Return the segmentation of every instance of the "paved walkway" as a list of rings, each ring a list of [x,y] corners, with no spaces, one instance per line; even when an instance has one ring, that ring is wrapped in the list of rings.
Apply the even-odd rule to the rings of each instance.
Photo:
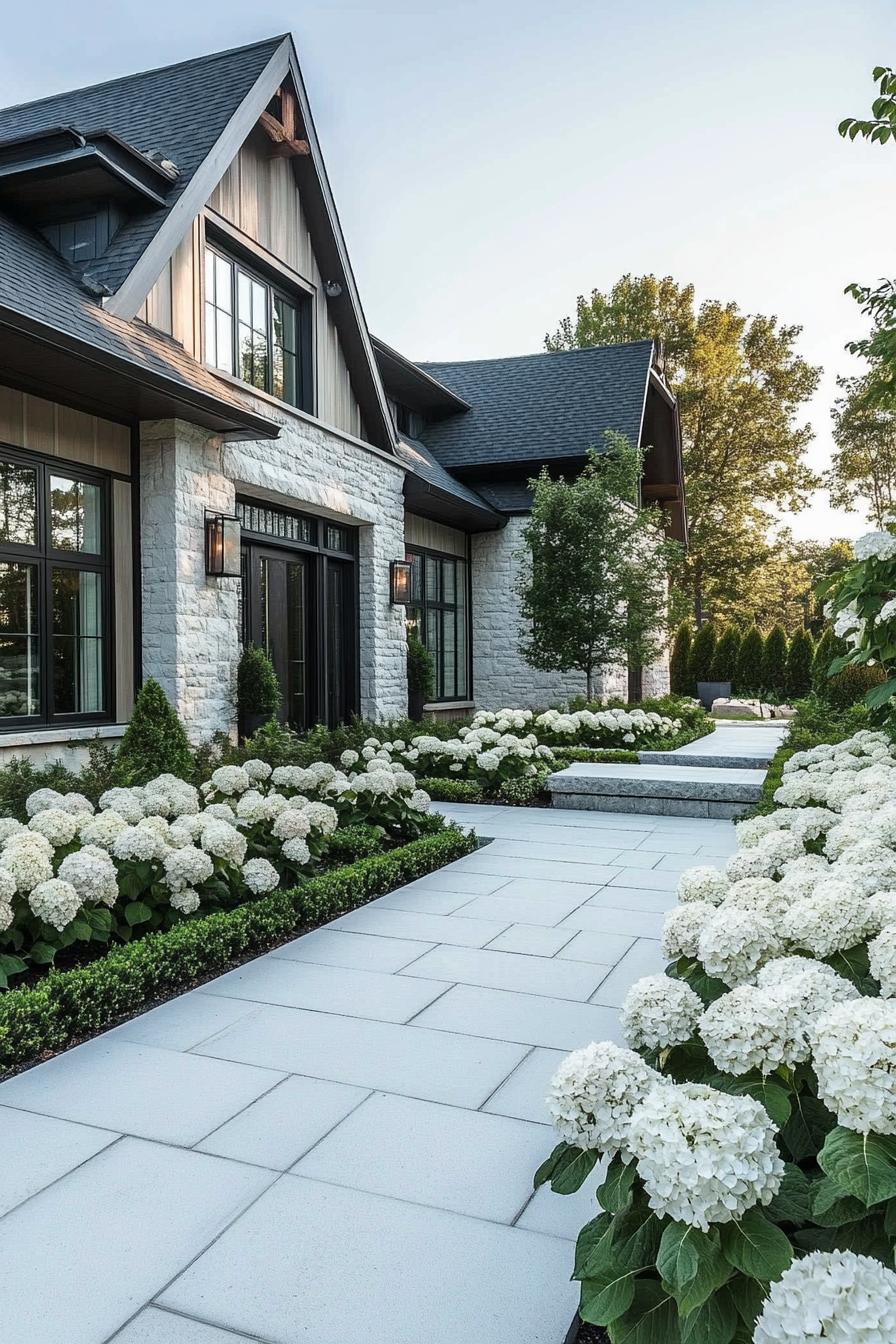
[[[631,980],[661,968],[657,938],[681,868],[719,861],[734,848],[733,826],[725,821],[459,806],[444,811],[495,841],[487,847],[0,1086],[0,1215],[0,1259],[10,1291],[4,1295],[2,1339],[8,1344],[305,1344],[495,1344],[561,1344],[578,1296],[569,1279],[575,1234],[594,1212],[593,1184],[573,1198],[531,1189],[533,1171],[554,1144],[542,1098],[561,1054],[594,1038],[618,1037],[617,1009]]]
[[[714,731],[673,751],[668,755],[682,757],[731,757],[754,758],[761,762],[768,761],[782,743],[789,729],[789,722],[785,720],[758,720],[738,722],[718,721]]]

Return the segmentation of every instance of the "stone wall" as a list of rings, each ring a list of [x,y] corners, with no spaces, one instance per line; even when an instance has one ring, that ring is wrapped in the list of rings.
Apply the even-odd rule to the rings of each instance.
[[[527,665],[519,649],[522,627],[516,585],[523,559],[521,551],[525,516],[509,517],[506,527],[501,531],[476,534],[472,537],[472,607],[473,693],[477,708],[494,709],[506,706],[545,707],[585,693],[585,677],[579,673],[544,672]],[[611,669],[598,679],[598,695],[627,698],[628,683],[625,666]],[[644,670],[643,695],[658,695],[668,692],[668,666],[665,659]]]

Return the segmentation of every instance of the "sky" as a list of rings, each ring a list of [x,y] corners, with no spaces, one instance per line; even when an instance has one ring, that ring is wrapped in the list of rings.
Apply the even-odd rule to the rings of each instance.
[[[204,0],[190,5],[181,0],[90,0],[87,8],[56,0],[28,6],[1,0],[0,104],[6,105],[285,32],[293,32],[369,327],[414,359],[464,359],[536,351],[581,294],[609,287],[623,272],[667,274],[695,285],[698,299],[716,298],[802,326],[799,351],[825,373],[807,414],[816,435],[808,457],[822,471],[831,453],[830,414],[838,375],[859,371],[843,344],[864,331],[864,320],[843,286],[896,273],[896,147],[844,142],[835,129],[845,115],[868,115],[875,64],[896,64],[895,0],[715,0],[643,0],[638,4],[519,0],[363,0],[295,5],[275,0]],[[856,535],[868,526],[860,515],[832,511],[823,492],[807,511],[785,519],[799,537]]]

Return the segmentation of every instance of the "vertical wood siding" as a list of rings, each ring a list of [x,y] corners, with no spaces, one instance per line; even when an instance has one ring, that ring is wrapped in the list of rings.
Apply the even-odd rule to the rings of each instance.
[[[123,474],[130,475],[130,430],[126,427],[11,388],[0,386],[0,441],[21,448]]]

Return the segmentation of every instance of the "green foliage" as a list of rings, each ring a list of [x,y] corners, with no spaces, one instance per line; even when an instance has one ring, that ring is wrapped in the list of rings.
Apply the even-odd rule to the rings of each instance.
[[[276,714],[282,699],[280,686],[272,661],[266,651],[257,644],[249,643],[243,649],[237,668],[237,710],[241,720],[249,716],[262,715],[270,717]]]
[[[886,675],[879,665],[871,666],[860,664],[849,664],[819,687],[819,695],[837,709],[844,710],[861,701],[871,692],[886,683]]]
[[[787,654],[785,688],[790,701],[803,698],[811,692],[813,676],[813,664],[815,649],[811,634],[803,628],[793,635]]]
[[[833,506],[853,511],[860,511],[879,528],[883,527],[885,518],[896,506],[896,410],[889,404],[880,404],[878,368],[873,369],[859,377],[838,377],[837,384],[843,394],[835,403],[833,411],[835,448],[826,479]]]
[[[435,681],[435,665],[433,657],[416,634],[409,630],[407,637],[407,676],[409,692],[418,694],[427,700],[434,694]]]
[[[700,682],[707,682],[711,680],[716,647],[716,629],[713,621],[706,621],[699,628],[692,643],[689,667],[692,693],[696,693],[696,685]]]
[[[645,666],[659,654],[665,637],[667,598],[663,581],[675,546],[663,540],[661,517],[656,509],[620,508],[619,501],[636,502],[643,455],[620,434],[607,433],[603,453],[592,451],[576,480],[552,479],[545,467],[535,482],[532,510],[523,533],[526,561],[521,570],[518,591],[526,631],[519,647],[531,666],[551,671],[582,671],[591,697],[595,674],[604,666],[627,661]]]
[[[500,804],[519,806],[532,806],[549,800],[544,788],[545,773],[541,772],[535,775],[519,778],[503,780],[500,784],[495,795],[495,800]]]
[[[63,794],[77,791],[84,794],[95,805],[100,795],[115,783],[116,747],[98,738],[87,743],[88,760],[78,775],[57,761],[38,766],[26,758],[13,757],[6,765],[0,768],[0,816],[11,817],[24,822],[28,820],[25,805],[28,795],[40,788],[51,788]]]
[[[717,640],[711,667],[711,680],[735,683],[736,679],[741,639],[738,629],[732,625],[727,625]]]
[[[151,933],[78,969],[52,972],[36,986],[10,990],[0,997],[0,1068],[8,1069],[61,1049],[79,1037],[107,1028],[118,1018],[134,1014],[155,1000],[181,992],[200,979],[228,970],[235,963],[253,956],[473,851],[476,842],[456,828],[447,828],[435,835],[427,835],[387,854],[378,854],[231,910],[186,921],[165,932]]]
[[[192,773],[192,757],[186,733],[173,707],[158,682],[149,677],[138,692],[128,727],[124,735],[116,758],[115,771],[118,782],[128,785],[140,785],[162,773],[170,773],[189,780]]]
[[[582,763],[596,763],[639,764],[639,756],[638,751],[605,749],[573,746],[551,748],[554,753],[556,769],[561,769],[571,764]]]
[[[327,867],[334,867],[352,863],[380,852],[388,847],[382,827],[368,823],[359,823],[354,825],[340,826],[327,838],[322,858]]]
[[[762,688],[764,642],[760,629],[755,625],[751,625],[743,636],[738,656],[736,683],[739,695],[753,695]]]
[[[428,793],[433,800],[438,802],[481,803],[485,796],[482,784],[474,780],[464,779],[423,777],[418,780],[418,785]]]
[[[784,628],[776,624],[769,632],[764,641],[761,664],[761,689],[766,696],[784,694],[787,682],[788,641]]]
[[[842,641],[835,636],[830,625],[826,625],[816,646],[812,666],[812,687],[816,692],[821,693],[828,679],[830,666],[834,658],[842,655],[845,651],[845,647]]]
[[[692,638],[691,622],[687,619],[679,625],[676,631],[670,656],[670,689],[674,694],[687,695],[693,690],[689,673]]]

